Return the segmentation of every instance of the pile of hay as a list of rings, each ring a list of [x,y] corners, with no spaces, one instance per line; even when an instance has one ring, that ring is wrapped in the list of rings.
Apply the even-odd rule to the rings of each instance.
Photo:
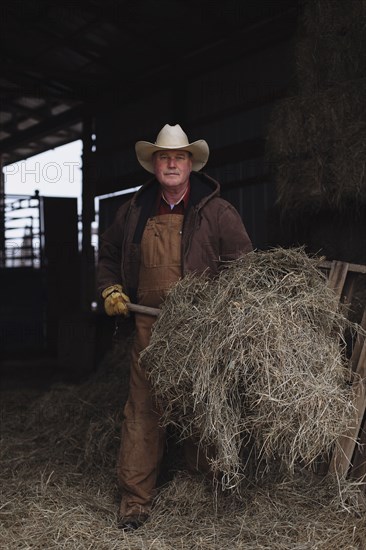
[[[307,0],[298,31],[296,50],[297,95],[280,101],[273,110],[268,130],[268,158],[276,168],[276,182],[278,190],[278,204],[288,212],[303,209],[317,210],[324,208],[340,210],[350,203],[357,207],[366,203],[365,147],[366,141],[366,125],[364,116],[366,85],[366,35],[364,31],[366,23],[366,0],[352,0],[346,3],[341,0]]]
[[[38,391],[2,392],[2,400],[0,409],[1,429],[0,463],[3,470],[11,476],[15,467],[25,461],[29,469],[39,462],[40,457],[46,457],[49,462],[72,464],[81,471],[96,470],[114,464],[120,440],[120,427],[122,416],[123,404],[127,398],[129,370],[129,358],[126,353],[129,343],[116,346],[105,358],[98,371],[83,384],[77,385],[57,384],[48,391],[43,393]],[[18,445],[19,438],[23,444]]]
[[[141,359],[149,374],[156,396],[164,407],[163,425],[174,424],[182,438],[193,437],[204,448],[215,447],[218,455],[211,462],[212,472],[219,473],[223,488],[238,487],[243,476],[250,477],[252,472],[242,461],[242,453],[248,456],[248,444],[253,445],[253,452],[262,472],[275,468],[293,472],[297,462],[309,467],[322,453],[330,451],[339,436],[344,433],[353,420],[354,410],[352,389],[346,382],[349,375],[344,351],[343,334],[347,319],[338,309],[338,301],[333,291],[327,288],[326,279],[317,267],[319,260],[308,257],[302,249],[278,249],[267,252],[253,252],[226,266],[214,281],[201,277],[184,277],[169,293],[155,326],[150,346],[143,353]]]

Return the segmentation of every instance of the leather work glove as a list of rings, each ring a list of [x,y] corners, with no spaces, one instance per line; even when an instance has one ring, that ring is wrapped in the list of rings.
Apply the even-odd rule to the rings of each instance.
[[[125,294],[123,292],[122,286],[118,284],[107,287],[107,288],[103,290],[102,295],[104,302],[104,308],[106,313],[110,316],[121,315],[128,316],[129,312],[126,304],[130,301],[129,297]]]

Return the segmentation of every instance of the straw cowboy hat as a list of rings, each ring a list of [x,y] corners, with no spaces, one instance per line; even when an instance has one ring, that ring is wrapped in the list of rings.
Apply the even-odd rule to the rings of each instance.
[[[201,169],[207,162],[209,155],[209,148],[206,140],[198,140],[190,144],[187,136],[178,123],[174,127],[167,124],[161,129],[154,144],[146,141],[138,141],[135,146],[136,155],[139,162],[148,172],[154,173],[153,160],[153,152],[164,150],[182,150],[190,152],[192,156],[192,170],[197,171]]]

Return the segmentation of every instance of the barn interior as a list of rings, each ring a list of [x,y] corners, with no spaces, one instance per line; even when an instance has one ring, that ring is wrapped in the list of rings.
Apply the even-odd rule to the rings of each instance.
[[[98,298],[95,279],[97,246],[92,245],[92,224],[98,219],[99,235],[111,222],[117,209],[148,177],[135,158],[134,143],[141,139],[153,141],[164,123],[180,124],[192,140],[205,138],[210,147],[210,159],[204,170],[221,183],[221,194],[239,210],[255,248],[263,251],[275,246],[305,245],[307,251],[323,254],[327,259],[366,264],[365,227],[365,173],[356,169],[365,165],[364,150],[359,149],[364,123],[364,101],[348,85],[364,90],[364,43],[357,39],[358,1],[351,2],[351,8],[331,18],[325,9],[319,16],[332,21],[323,33],[304,21],[304,11],[320,10],[318,3],[299,0],[229,0],[225,2],[168,0],[156,2],[145,0],[34,1],[30,2],[4,0],[1,9],[1,61],[0,150],[2,168],[77,139],[82,139],[82,213],[78,216],[76,200],[35,195],[10,198],[5,195],[3,170],[0,191],[1,261],[1,378],[3,386],[49,384],[56,379],[79,381],[95,370],[112,340],[114,320],[107,318]],[[324,158],[339,138],[328,129],[328,143],[321,134],[315,139],[307,126],[330,93],[332,105],[337,105],[337,97],[348,98],[357,112],[346,112],[348,122],[357,119],[348,141],[341,125],[343,151],[352,157],[349,146],[355,144],[357,157],[348,159],[358,183],[352,188],[334,193],[336,178],[324,174]],[[32,203],[39,216],[38,234],[25,235],[16,252],[21,261],[15,262],[9,222]],[[324,58],[313,59],[312,76],[306,56],[322,46],[329,71],[324,77]],[[288,128],[290,116],[297,109],[301,114]],[[342,73],[346,52],[353,56]],[[317,168],[317,176],[304,170],[304,166]],[[129,332],[133,322],[127,321],[121,330]],[[351,35],[355,37],[353,50],[350,46]],[[341,46],[335,51],[333,39]],[[316,190],[309,181],[316,181]]]
[[[0,487],[0,548],[80,548],[173,550],[302,549],[365,548],[366,532],[366,391],[366,121],[366,0],[91,0],[3,0],[0,9],[0,162]],[[221,195],[239,211],[256,250],[250,261],[265,266],[254,300],[240,311],[240,296],[234,305],[237,322],[226,309],[215,342],[227,342],[228,359],[215,370],[216,348],[205,337],[205,313],[185,325],[188,345],[183,359],[193,352],[202,359],[192,377],[219,393],[192,391],[188,377],[182,407],[168,436],[152,518],[136,532],[124,535],[117,527],[117,512],[121,497],[116,478],[116,460],[129,374],[129,348],[134,328],[133,315],[119,323],[105,314],[96,286],[98,236],[110,225],[118,208],[150,177],[137,161],[133,145],[139,140],[153,141],[164,124],[180,124],[191,140],[206,139],[211,150],[205,173],[221,182]],[[253,423],[243,437],[268,453],[268,461],[261,462],[242,444],[233,464],[243,485],[226,488],[181,469],[182,449],[177,430],[181,419],[192,422],[187,410],[194,410],[203,427],[212,426],[225,461],[238,438],[242,418]],[[6,172],[15,164],[81,139],[82,200],[46,192],[12,196],[6,185]],[[242,366],[254,369],[262,383],[251,397],[260,410],[248,415],[247,385],[236,385]],[[174,372],[156,377],[166,395],[186,373],[177,358]],[[171,329],[169,319],[160,345],[170,360]],[[313,269],[314,255],[321,256],[326,279]],[[253,336],[250,360],[245,355],[248,325]],[[254,279],[240,273],[232,287],[239,292],[244,280]],[[23,219],[24,232],[15,239],[13,226]],[[236,371],[233,350],[245,357]],[[231,395],[235,404],[229,409],[226,398]],[[71,176],[70,163],[60,167]],[[221,413],[204,424],[212,411]],[[304,288],[316,272],[316,283]],[[172,393],[172,404],[182,397]]]

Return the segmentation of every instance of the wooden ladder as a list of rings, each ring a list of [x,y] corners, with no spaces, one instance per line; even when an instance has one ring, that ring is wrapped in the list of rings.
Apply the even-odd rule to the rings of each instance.
[[[355,393],[355,413],[354,420],[348,431],[339,438],[329,465],[329,472],[335,474],[342,479],[348,476],[355,478],[362,478],[366,473],[366,427],[365,422],[366,400],[366,338],[359,333],[354,344],[350,361],[350,368],[353,373],[353,386]],[[320,266],[328,275],[328,286],[333,289],[339,298],[340,302],[346,305],[351,304],[355,281],[358,274],[366,274],[366,266],[337,261],[323,261]],[[362,329],[366,330],[366,305],[361,322]]]

